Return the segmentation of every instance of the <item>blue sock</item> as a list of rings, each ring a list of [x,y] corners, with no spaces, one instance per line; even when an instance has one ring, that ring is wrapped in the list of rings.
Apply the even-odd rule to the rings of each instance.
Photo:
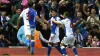
[[[67,55],[66,48],[63,46],[61,46],[61,48],[62,54],[63,54]]]
[[[62,54],[62,52],[60,46],[56,46],[55,48]]]
[[[28,47],[30,44],[30,39],[26,39],[25,43]]]
[[[48,54],[46,55],[50,56],[50,55],[52,48],[51,46],[48,46]]]
[[[36,43],[32,42],[31,43],[31,52],[34,53],[34,44]]]
[[[75,47],[72,48],[75,55],[78,55],[77,51]]]

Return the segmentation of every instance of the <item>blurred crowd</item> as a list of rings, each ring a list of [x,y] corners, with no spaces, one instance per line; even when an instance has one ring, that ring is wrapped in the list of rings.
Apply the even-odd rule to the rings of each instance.
[[[40,18],[46,18],[44,19],[49,20],[51,16],[51,11],[52,9],[56,9],[58,13],[58,15],[61,19],[64,17],[62,16],[64,12],[68,12],[69,13],[69,17],[73,24],[73,29],[74,27],[73,32],[74,30],[76,40],[75,45],[78,47],[100,47],[100,18],[99,20],[100,14],[100,0],[32,0],[33,3],[34,1],[33,7],[37,12],[38,16],[42,17]],[[17,32],[18,30],[16,29],[17,25],[17,21],[20,14],[22,10],[23,10],[28,7],[28,0],[0,0],[0,47],[17,46],[21,45],[20,44],[17,38]],[[50,29],[49,29],[46,31],[45,31],[39,28],[41,27],[37,21],[37,29],[41,31],[43,35],[46,39],[49,39]],[[60,39],[62,39],[64,35],[64,33],[61,33],[65,31],[62,29],[60,29]],[[23,24],[24,23],[20,24],[23,25]],[[45,45],[44,42],[43,44]]]

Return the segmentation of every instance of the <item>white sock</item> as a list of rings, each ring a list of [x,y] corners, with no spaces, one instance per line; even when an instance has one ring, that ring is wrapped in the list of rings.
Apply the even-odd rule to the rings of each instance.
[[[79,55],[74,55],[77,56]]]
[[[62,54],[62,56],[65,56],[65,54]]]
[[[69,56],[64,54],[63,54],[63,56]]]
[[[69,55],[64,55],[67,56]]]

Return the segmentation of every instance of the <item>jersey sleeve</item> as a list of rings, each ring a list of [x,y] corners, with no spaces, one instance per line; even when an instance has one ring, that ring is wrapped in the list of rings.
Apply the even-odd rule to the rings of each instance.
[[[60,24],[64,24],[65,20],[62,20],[58,22],[62,23]]]
[[[60,21],[63,21],[59,18],[61,17],[57,17],[57,23],[58,21],[61,25],[63,23]]]

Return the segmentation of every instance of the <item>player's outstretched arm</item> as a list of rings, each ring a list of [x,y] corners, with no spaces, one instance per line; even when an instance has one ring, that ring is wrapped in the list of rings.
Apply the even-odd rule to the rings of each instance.
[[[53,19],[50,20],[56,24],[61,25],[61,22],[60,21],[56,21]]]
[[[45,23],[39,18],[41,17],[36,16],[37,21],[42,25]]]
[[[56,24],[60,25],[60,27],[64,29],[64,24],[60,22],[62,21],[56,21],[53,19],[50,20]]]
[[[46,23],[45,25],[44,22],[39,18],[41,17],[36,16],[37,21],[41,24],[44,30],[47,29],[46,27]]]
[[[49,23],[46,19],[42,18],[43,22],[47,24],[49,24]]]
[[[43,22],[46,24],[47,28],[50,28],[50,22],[48,21],[44,18],[42,18]]]

